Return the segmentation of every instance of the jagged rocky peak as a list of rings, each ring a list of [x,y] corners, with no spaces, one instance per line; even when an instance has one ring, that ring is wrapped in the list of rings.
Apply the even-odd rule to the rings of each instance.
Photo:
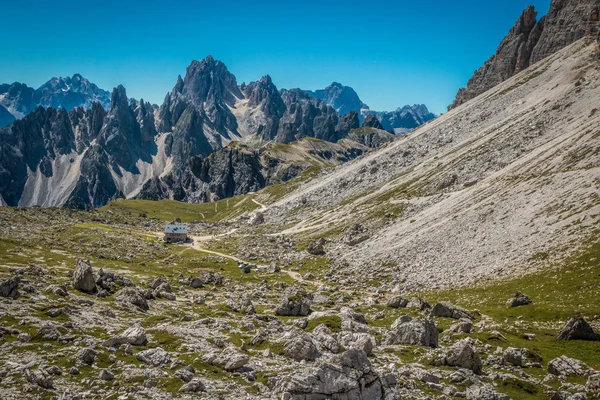
[[[368,127],[383,130],[385,129],[375,115],[371,114],[367,116],[363,122],[362,127]]]
[[[268,75],[264,75],[259,81],[253,82],[245,86],[243,91],[244,95],[248,100],[248,105],[251,107],[257,107],[264,102],[279,102],[283,107],[283,102],[281,101],[281,97],[277,88],[272,81],[271,77]]]
[[[468,82],[466,88],[462,88],[458,91],[455,101],[447,108],[452,109],[476,97],[544,58],[587,35],[594,37],[598,34],[598,23],[599,7],[598,0],[553,0],[550,6],[550,12],[538,21],[536,9],[532,5],[525,9],[505,38],[501,42],[495,54],[479,69],[474,74]]]
[[[324,101],[328,105],[332,106],[341,116],[351,111],[355,111],[360,113],[361,109],[366,109],[370,108],[366,104],[362,102],[358,95],[352,87],[342,85],[341,83],[334,82],[324,89],[313,91],[305,91],[311,96]]]
[[[106,107],[108,106],[110,93],[102,89],[79,74],[75,74],[71,77],[61,78],[53,78],[36,90],[36,103],[45,107],[63,108],[70,110],[75,107],[82,106],[89,109],[95,101]]]
[[[199,105],[209,100],[213,97],[216,100],[222,100],[231,105],[235,103],[235,98],[241,98],[242,96],[237,84],[236,78],[227,68],[223,62],[215,59],[210,55],[201,61],[194,60],[187,68],[182,87],[179,80],[176,87],[181,87],[179,91],[195,104]]]

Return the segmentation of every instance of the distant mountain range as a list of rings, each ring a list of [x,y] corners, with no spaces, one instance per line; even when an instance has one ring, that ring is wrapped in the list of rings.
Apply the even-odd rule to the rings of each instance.
[[[311,96],[322,100],[328,105],[334,108],[338,113],[343,114],[352,111],[359,113],[359,118],[361,122],[369,115],[374,115],[378,118],[382,125],[383,129],[400,134],[417,127],[435,118],[435,114],[431,113],[425,105],[408,105],[400,107],[393,111],[376,111],[370,110],[369,106],[362,101],[354,89],[336,82],[335,82],[323,89],[313,91],[307,90],[306,92]]]
[[[69,111],[76,107],[90,108],[94,102],[100,103],[104,108],[108,107],[110,100],[110,92],[99,88],[79,74],[75,74],[71,77],[63,78],[53,78],[37,89],[32,88],[23,83],[4,84],[0,85],[0,127],[8,125],[16,119],[20,119],[34,111],[37,106],[58,108],[63,108]]]
[[[359,131],[361,114],[352,108],[356,104],[342,105],[340,110],[350,110],[342,115],[324,101],[298,89],[277,89],[268,75],[255,82],[238,85],[235,77],[222,62],[209,57],[201,61],[193,61],[160,106],[127,98],[125,87],[117,86],[110,95],[79,75],[68,78],[55,78],[36,90],[19,83],[1,86],[0,104],[5,108],[0,114],[10,125],[0,130],[0,204],[15,206],[64,206],[78,208],[99,207],[115,197],[166,198],[192,202],[208,201],[252,191],[274,181],[289,179],[311,165],[306,159],[316,157],[323,166],[346,161],[395,138],[381,128],[399,123],[395,118],[384,118],[382,126],[375,117],[365,119],[365,126]],[[322,144],[286,147],[287,155],[278,148],[263,154],[260,149],[267,143],[289,144],[305,138],[317,139]],[[409,109],[406,130],[417,126],[420,120]],[[228,146],[235,141],[245,143],[245,147]],[[295,157],[299,154],[310,154],[310,157]]]

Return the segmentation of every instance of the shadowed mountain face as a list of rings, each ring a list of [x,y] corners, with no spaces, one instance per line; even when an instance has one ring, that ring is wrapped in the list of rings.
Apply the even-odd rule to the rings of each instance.
[[[500,44],[495,54],[478,70],[474,74],[465,88],[459,90],[455,100],[448,108],[454,108],[476,97],[537,62],[587,35],[591,38],[597,37],[598,33],[599,10],[600,6],[597,0],[553,0],[547,15],[537,21],[537,13],[533,6],[528,7],[521,15],[507,35]]]
[[[37,106],[57,108],[63,108],[68,111],[76,107],[91,108],[94,102],[100,103],[104,108],[108,107],[110,100],[110,92],[101,89],[80,75],[76,73],[73,77],[61,78],[53,78],[36,90],[22,83],[4,84],[0,85],[0,106],[6,109],[15,119],[19,119],[34,111]],[[8,125],[12,121],[1,118],[2,111],[0,111],[0,127]]]

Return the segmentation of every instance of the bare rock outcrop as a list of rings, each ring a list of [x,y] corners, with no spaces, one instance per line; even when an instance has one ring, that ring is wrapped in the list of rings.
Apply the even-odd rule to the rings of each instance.
[[[452,109],[476,97],[546,57],[589,34],[596,35],[598,31],[598,2],[594,0],[553,0],[547,15],[538,20],[536,9],[532,5],[525,9],[513,27],[502,41],[494,55],[484,63],[482,67],[477,70],[468,82],[466,88],[462,88],[458,91],[455,101],[447,108]]]
[[[388,399],[393,400],[402,398],[390,387],[395,386],[395,379],[391,377],[382,378],[374,371],[365,353],[359,350],[352,349],[346,351],[340,355],[331,358],[305,370],[295,371],[292,375],[280,377],[274,388],[274,393],[281,393],[283,398],[291,400],[326,399],[337,399],[341,400],[360,399],[370,400],[381,399]]]

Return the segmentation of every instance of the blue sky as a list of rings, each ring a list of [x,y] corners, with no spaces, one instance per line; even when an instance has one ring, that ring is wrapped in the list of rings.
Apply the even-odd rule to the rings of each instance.
[[[1,0],[4,33],[0,42],[0,83],[20,81],[36,88],[53,76],[65,76],[80,73],[108,91],[120,83],[126,87],[129,96],[160,104],[192,59],[201,59],[210,54],[224,62],[240,83],[258,79],[268,73],[279,88],[318,89],[337,81],[354,88],[365,103],[375,110],[390,110],[405,104],[423,103],[438,114],[452,101],[458,88],[465,85],[472,73],[490,56],[526,6],[533,4],[538,11],[538,18],[547,12],[551,0],[453,1],[444,0],[296,1],[204,1],[106,0],[102,1],[44,0]]]

